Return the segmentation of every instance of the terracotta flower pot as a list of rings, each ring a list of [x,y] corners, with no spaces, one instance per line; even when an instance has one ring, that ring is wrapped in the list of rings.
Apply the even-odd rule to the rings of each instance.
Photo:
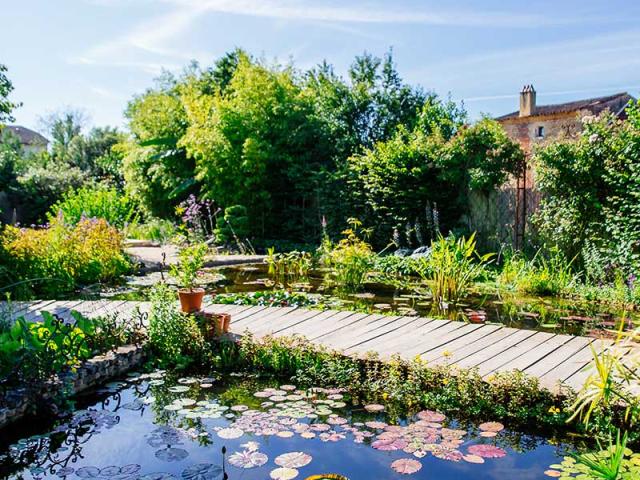
[[[222,335],[229,332],[229,328],[231,317],[231,315],[227,313],[217,313],[216,316],[216,331],[218,335]]]
[[[203,288],[195,288],[191,289],[180,289],[178,292],[181,305],[181,308],[184,313],[192,313],[197,312],[201,310],[202,303],[205,292]]]

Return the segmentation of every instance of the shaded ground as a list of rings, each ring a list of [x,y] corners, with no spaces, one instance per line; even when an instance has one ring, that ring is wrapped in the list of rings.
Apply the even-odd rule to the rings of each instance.
[[[132,258],[135,261],[144,265],[143,271],[160,271],[163,261],[168,265],[177,263],[178,248],[174,245],[153,246],[146,244],[142,244],[139,246],[129,246],[125,250]],[[231,254],[229,255],[214,255],[208,256],[205,262],[205,267],[210,267],[251,263],[261,263],[265,257],[264,255],[247,255]]]

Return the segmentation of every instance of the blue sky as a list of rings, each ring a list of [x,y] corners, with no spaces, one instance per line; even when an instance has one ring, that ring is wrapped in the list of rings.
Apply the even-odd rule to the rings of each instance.
[[[0,63],[6,64],[15,87],[13,98],[25,103],[15,114],[18,124],[38,128],[38,118],[66,106],[84,109],[94,125],[123,125],[123,110],[132,96],[145,90],[163,68],[177,72],[193,58],[205,66],[237,45],[258,56],[285,63],[292,59],[299,68],[308,68],[326,59],[343,74],[355,55],[366,50],[381,56],[392,46],[399,71],[405,80],[459,101],[463,100],[473,119],[483,113],[498,115],[515,110],[522,84],[533,83],[538,92],[538,103],[553,103],[626,91],[637,97],[640,91],[640,1],[634,0],[465,0],[432,1],[418,0],[373,1],[299,0],[24,0],[0,5]]]

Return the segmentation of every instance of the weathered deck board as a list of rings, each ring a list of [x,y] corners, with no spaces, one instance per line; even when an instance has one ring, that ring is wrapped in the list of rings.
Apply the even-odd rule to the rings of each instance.
[[[612,345],[612,341],[510,328],[497,325],[481,325],[420,317],[391,316],[332,310],[315,310],[293,307],[277,307],[205,304],[206,311],[231,313],[231,331],[236,334],[250,332],[257,337],[269,335],[280,336],[301,335],[316,343],[341,350],[350,355],[359,355],[369,352],[377,352],[383,359],[395,354],[409,360],[418,355],[432,365],[449,364],[465,368],[476,368],[485,378],[496,372],[519,370],[539,378],[543,385],[552,389],[560,383],[577,390],[590,374],[586,367],[592,359],[591,345],[597,350]],[[43,310],[53,313],[66,320],[71,320],[71,312],[75,310],[89,317],[117,314],[121,319],[132,315],[138,309],[143,312],[149,309],[149,303],[111,300],[85,301],[45,301],[0,303],[0,313],[13,319],[22,316],[31,321],[37,321]]]

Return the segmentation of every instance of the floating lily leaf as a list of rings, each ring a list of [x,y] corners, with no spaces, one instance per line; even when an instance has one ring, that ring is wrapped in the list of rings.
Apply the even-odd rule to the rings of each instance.
[[[377,404],[368,404],[370,405],[365,405],[364,408],[365,410],[371,413],[376,413],[384,411],[385,407],[383,405]]]
[[[427,410],[418,413],[417,415],[420,420],[424,420],[430,422],[442,422],[446,417],[442,414],[438,412]]]
[[[238,428],[223,428],[217,432],[217,434],[220,438],[225,439],[235,439],[241,437],[244,433],[244,431]]]
[[[298,475],[298,470],[291,468],[280,467],[275,469],[270,472],[270,478],[274,480],[290,480],[296,478]]]
[[[468,447],[467,450],[470,454],[477,455],[484,458],[501,458],[506,456],[506,451],[499,447],[491,445],[479,444],[481,445],[473,445]]]
[[[88,467],[83,467],[76,470],[76,474],[78,477],[87,479],[91,478],[95,478],[99,476],[100,474],[100,469],[94,466],[86,466]]]
[[[155,472],[157,473],[152,473],[141,476],[138,477],[137,480],[176,480],[176,478],[173,474],[164,472]]]
[[[156,451],[155,456],[160,460],[168,462],[174,462],[184,460],[188,456],[188,452],[180,448],[170,447]]]
[[[289,452],[276,457],[274,461],[276,465],[283,467],[290,468],[299,468],[307,465],[311,462],[312,458],[310,455],[303,452]]]
[[[488,438],[492,438],[497,436],[498,435],[497,432],[487,431],[483,431],[485,432],[480,432],[479,435],[481,437]]]
[[[247,469],[259,467],[267,463],[268,457],[264,453],[253,451],[246,450],[241,452],[236,452],[229,457],[229,463],[235,467]]]
[[[388,426],[385,422],[375,421],[371,421],[364,423],[367,427],[375,430],[376,429],[383,429]]]
[[[489,432],[499,432],[503,430],[505,426],[501,423],[497,422],[486,422],[481,424],[480,424],[478,428],[482,431]]]
[[[374,441],[371,445],[375,449],[383,451],[389,451],[402,450],[407,446],[407,442],[402,439],[391,439],[387,440],[383,439]]]
[[[193,465],[185,469],[182,473],[182,478],[185,480],[215,480],[221,477],[223,472],[221,466],[206,463],[202,463]]]
[[[249,451],[257,451],[259,448],[259,443],[254,441],[250,441],[243,444],[240,446],[242,447]]]
[[[562,472],[556,470],[552,470],[551,469],[544,471],[544,475],[555,478],[558,478],[562,476]]]
[[[74,468],[70,467],[64,467],[62,468],[61,468],[55,472],[58,477],[64,477],[70,475],[74,473]]]
[[[176,385],[178,386],[173,386],[168,388],[169,391],[175,393],[183,393],[188,391],[191,389],[187,386],[181,385]]]
[[[412,474],[418,472],[422,468],[422,464],[418,461],[413,459],[408,459],[405,458],[396,460],[391,464],[391,468],[398,473],[405,474]]]
[[[485,463],[485,460],[480,456],[471,454],[467,454],[462,457],[465,462],[476,464],[481,464]]]

